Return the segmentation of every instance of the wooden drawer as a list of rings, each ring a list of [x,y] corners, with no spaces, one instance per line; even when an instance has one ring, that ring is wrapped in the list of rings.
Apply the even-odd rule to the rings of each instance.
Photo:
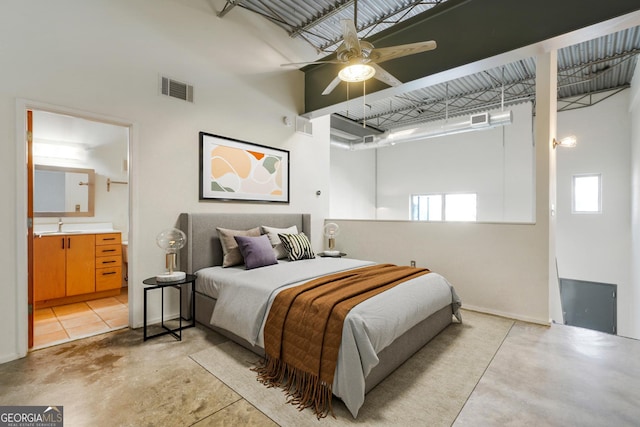
[[[112,267],[102,268],[96,269],[96,282],[95,287],[96,292],[120,288],[122,285],[122,271],[120,266],[116,267]]]
[[[95,252],[96,257],[112,257],[116,256],[121,257],[122,253],[122,244],[111,244],[109,245],[97,245],[96,248],[96,254]]]
[[[96,258],[96,268],[114,267],[118,267],[122,265],[122,258],[123,257],[115,255],[117,256],[101,256]]]
[[[103,234],[96,234],[96,245],[106,245],[121,244],[121,233],[107,233]]]

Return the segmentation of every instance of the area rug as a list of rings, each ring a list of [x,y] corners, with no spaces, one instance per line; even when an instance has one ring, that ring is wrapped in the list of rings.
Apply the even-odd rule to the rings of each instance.
[[[334,398],[333,404],[335,416],[318,420],[310,409],[301,411],[286,402],[285,394],[279,388],[267,388],[257,381],[255,372],[250,370],[260,358],[239,345],[229,341],[193,354],[191,358],[278,424],[282,426],[334,426],[355,425],[380,426],[403,425],[451,426],[505,338],[514,321],[502,318],[463,310],[463,323],[453,323],[365,396],[365,402],[355,420],[340,400]]]

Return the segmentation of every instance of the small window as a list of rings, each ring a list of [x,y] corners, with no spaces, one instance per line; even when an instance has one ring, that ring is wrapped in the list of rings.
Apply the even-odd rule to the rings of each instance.
[[[587,174],[583,175],[573,175],[572,192],[572,213],[601,213],[601,174]]]
[[[476,221],[477,213],[476,194],[429,194],[425,195],[412,195],[411,204],[411,219],[419,221]]]
[[[476,194],[447,194],[445,197],[445,221],[476,221],[477,213],[476,198]]]
[[[443,217],[443,197],[439,194],[434,194],[430,195],[412,195],[412,220],[427,221],[442,221]]]

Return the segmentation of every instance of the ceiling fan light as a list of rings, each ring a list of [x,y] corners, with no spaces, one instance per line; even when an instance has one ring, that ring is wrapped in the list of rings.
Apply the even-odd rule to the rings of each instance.
[[[375,68],[367,64],[353,64],[347,66],[341,70],[338,75],[342,81],[351,82],[358,82],[366,80],[374,76],[375,74]]]

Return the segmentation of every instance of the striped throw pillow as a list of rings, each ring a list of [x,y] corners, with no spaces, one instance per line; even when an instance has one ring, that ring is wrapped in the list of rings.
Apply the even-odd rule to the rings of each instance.
[[[311,259],[315,258],[315,254],[312,249],[311,244],[308,238],[303,232],[299,234],[278,234],[282,243],[288,254],[288,258],[292,261],[306,259]]]

